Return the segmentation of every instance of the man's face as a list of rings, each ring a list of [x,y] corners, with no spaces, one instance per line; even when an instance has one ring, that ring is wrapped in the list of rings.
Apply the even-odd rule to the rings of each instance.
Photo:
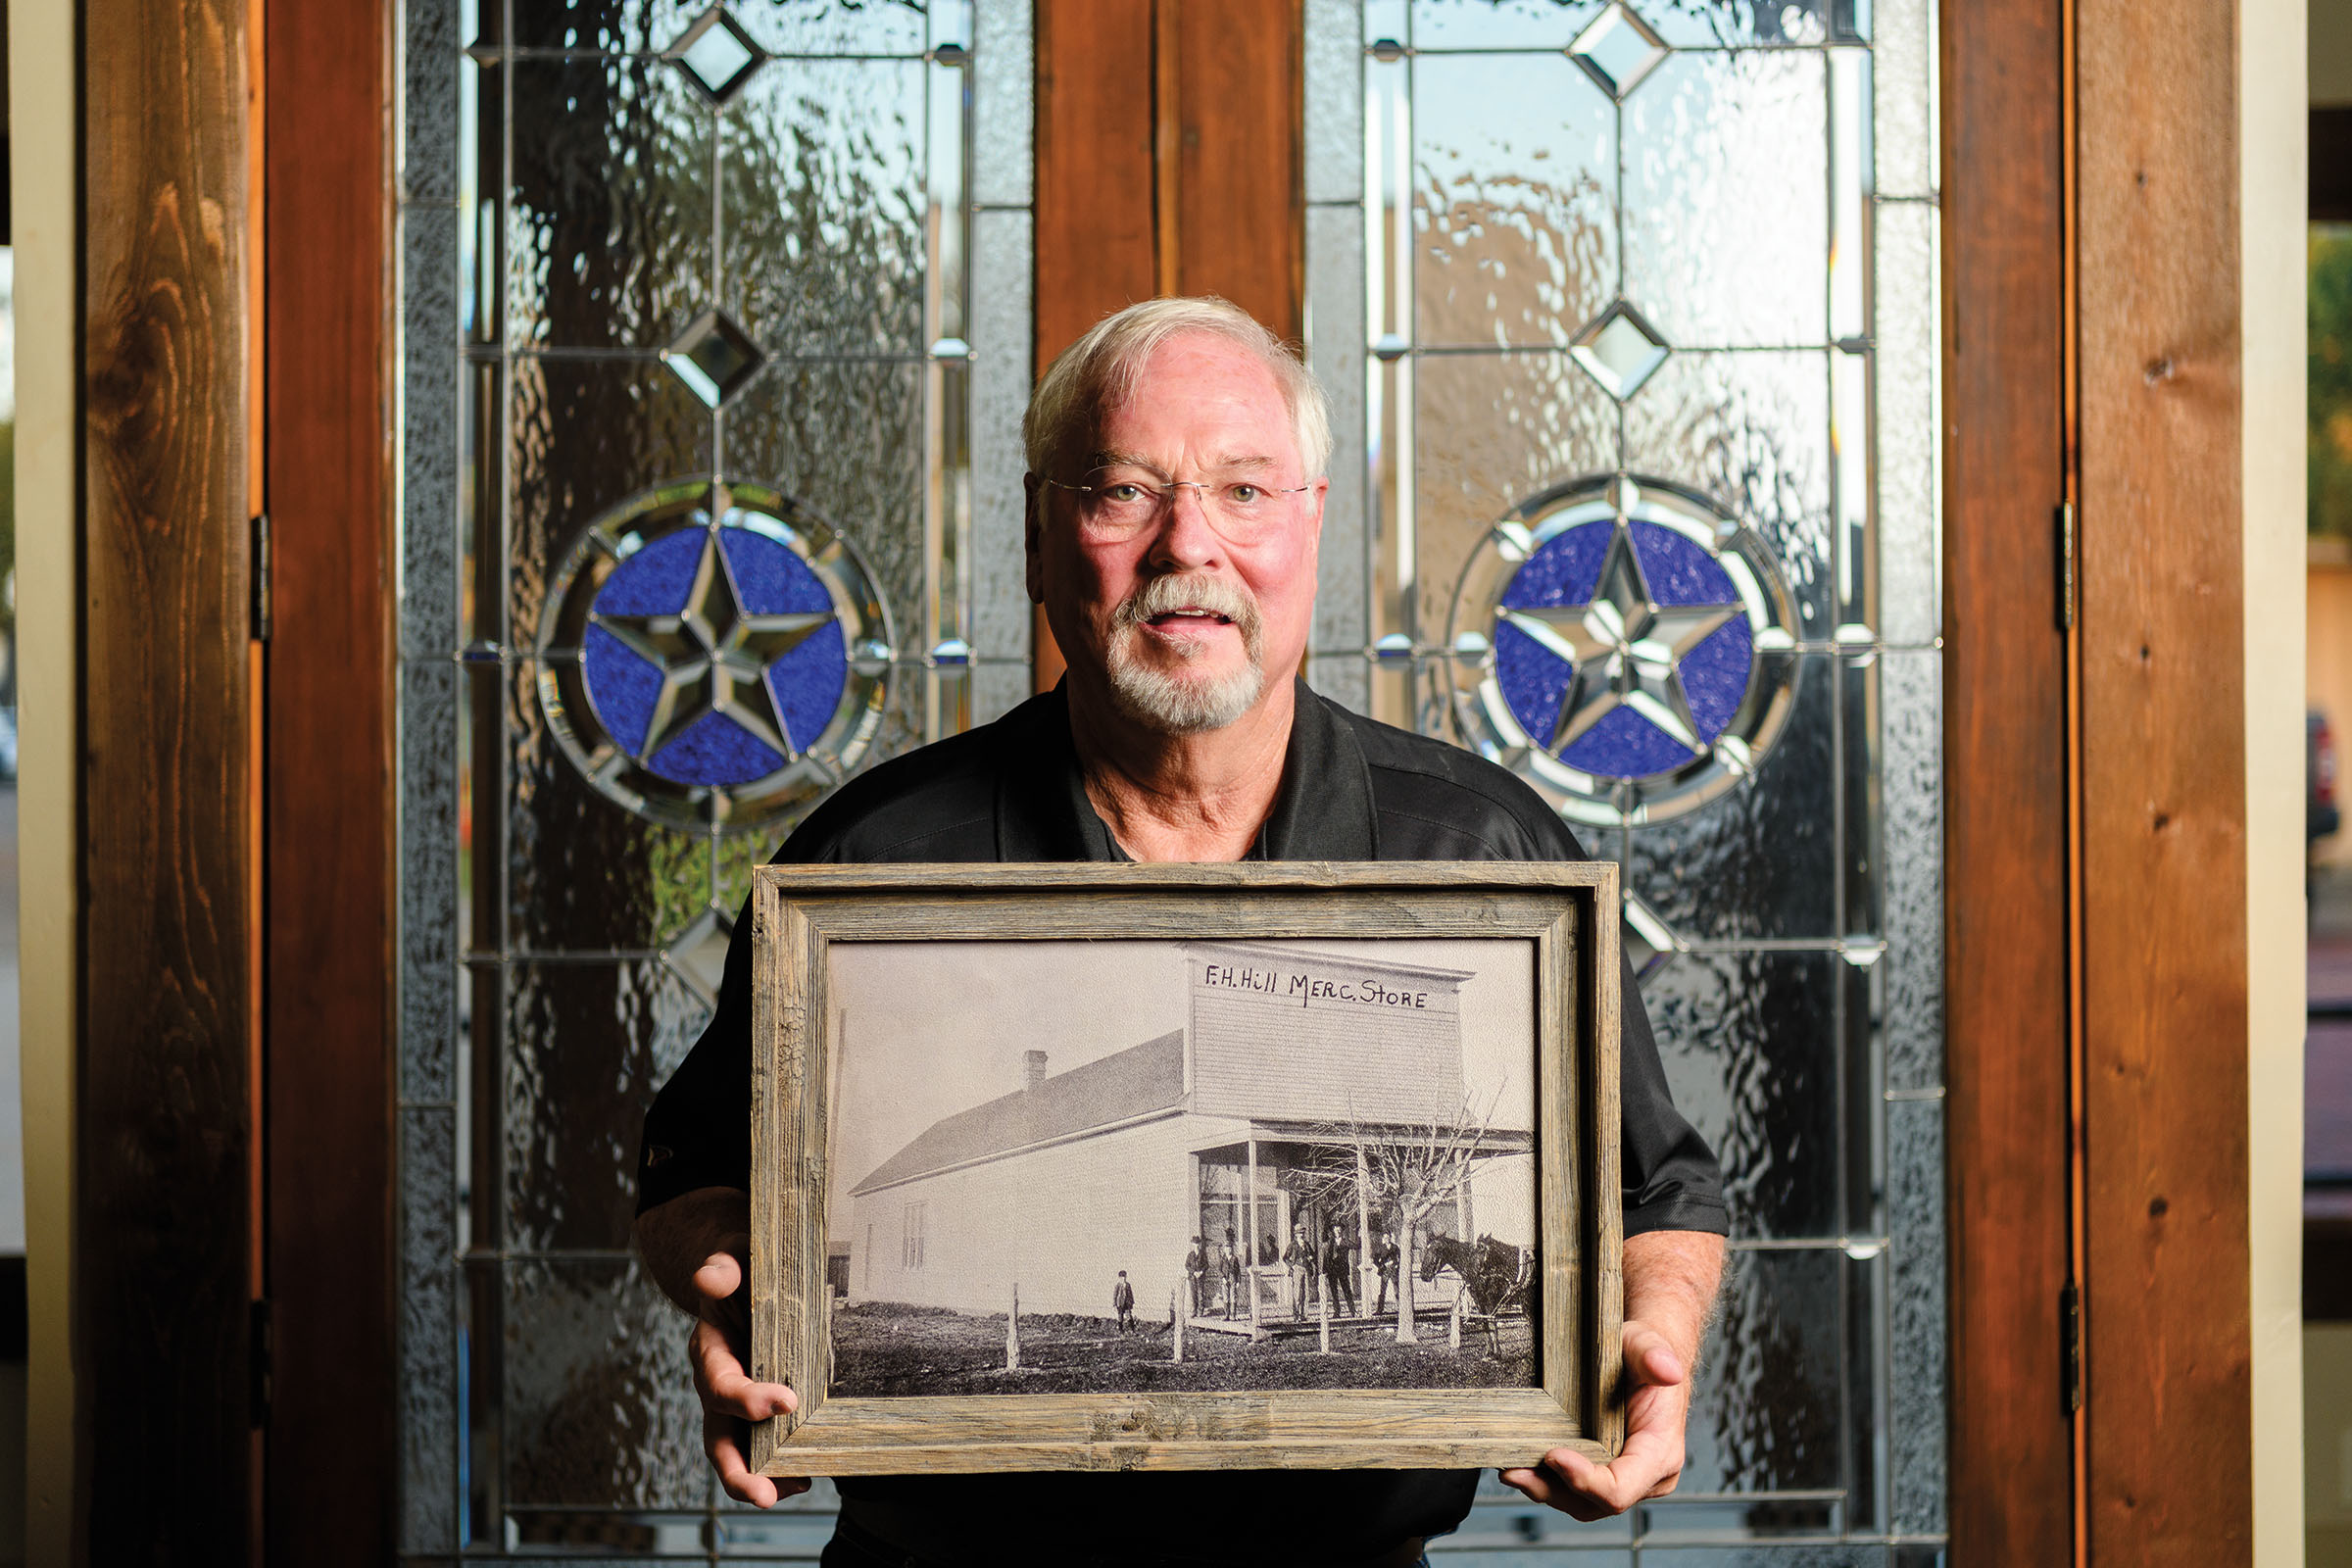
[[[1107,414],[1077,472],[1043,477],[1090,489],[1086,495],[1031,482],[1028,581],[1078,682],[1100,685],[1128,715],[1160,730],[1183,733],[1221,727],[1238,719],[1299,665],[1310,628],[1325,480],[1307,478],[1289,413],[1272,372],[1246,350],[1217,336],[1184,333],[1156,349],[1124,405]]]

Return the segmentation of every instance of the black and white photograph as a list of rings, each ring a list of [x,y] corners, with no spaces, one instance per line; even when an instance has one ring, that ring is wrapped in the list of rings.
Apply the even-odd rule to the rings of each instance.
[[[835,942],[829,949],[833,1076],[827,1247],[834,1396],[884,1396],[1200,1390],[1532,1388],[1542,1381],[1531,1306],[1538,1298],[1536,944],[1523,940],[1315,941]]]

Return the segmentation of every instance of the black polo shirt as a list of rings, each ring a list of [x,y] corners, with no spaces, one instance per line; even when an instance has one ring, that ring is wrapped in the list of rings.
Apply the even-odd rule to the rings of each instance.
[[[984,1557],[976,1543],[998,1540],[1031,1563],[1196,1564],[1347,1562],[1453,1528],[1468,1511],[1477,1472],[1358,1471],[988,1475],[845,1479],[838,1484],[853,1520],[904,1549],[948,1563]],[[1558,816],[1517,776],[1463,750],[1372,721],[1315,695],[1301,681],[1282,784],[1250,858],[1324,860],[1571,860],[1587,858]],[[1059,690],[1033,699],[996,722],[895,759],[842,786],[781,848],[777,864],[1126,859],[1086,795]],[[714,1017],[646,1116],[639,1211],[697,1188],[750,1186],[750,920],[738,919]],[[1729,1230],[1714,1154],[1672,1105],[1643,1005],[1628,975],[1624,993],[1621,1074],[1625,1232]]]

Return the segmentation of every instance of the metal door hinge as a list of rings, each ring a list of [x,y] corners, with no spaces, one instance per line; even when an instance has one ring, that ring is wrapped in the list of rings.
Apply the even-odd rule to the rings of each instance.
[[[270,1304],[266,1298],[250,1301],[249,1353],[250,1393],[249,1425],[256,1429],[268,1427],[273,1394],[273,1339]]]
[[[250,518],[250,634],[253,640],[266,643],[270,640],[271,628],[271,543],[270,518],[265,511]]]
[[[2056,513],[2058,602],[2058,621],[2061,631],[2072,631],[2076,626],[2079,601],[2078,539],[2076,509],[2072,502],[2059,504]]]
[[[2071,1417],[2082,1408],[2083,1396],[2082,1378],[2082,1342],[2080,1287],[2071,1282],[2062,1289],[2060,1300],[2061,1353],[2061,1403],[2063,1413]]]

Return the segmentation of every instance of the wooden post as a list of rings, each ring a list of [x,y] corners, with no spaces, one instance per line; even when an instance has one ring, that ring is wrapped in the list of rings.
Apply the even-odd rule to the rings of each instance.
[[[1378,1272],[1372,1262],[1373,1250],[1369,1203],[1369,1179],[1368,1163],[1360,1144],[1355,1151],[1356,1176],[1356,1200],[1359,1239],[1359,1250],[1355,1281],[1358,1314],[1363,1315],[1361,1301],[1373,1294],[1367,1287],[1367,1273],[1376,1282]]]
[[[1018,1370],[1020,1366],[1020,1354],[1018,1325],[1018,1295],[1017,1282],[1012,1285],[1010,1306],[1007,1322],[1005,1367],[1008,1372]]]
[[[1179,1292],[1171,1291],[1172,1362],[1181,1362],[1184,1358],[1185,1317],[1179,1309]]]
[[[1241,1278],[1249,1298],[1252,1339],[1258,1338],[1262,1333],[1259,1323],[1259,1304],[1256,1274],[1258,1252],[1257,1167],[1257,1142],[1253,1136],[1247,1141],[1247,1183],[1244,1206],[1243,1242],[1246,1250]]]
[[[1319,1324],[1320,1353],[1328,1354],[1331,1350],[1330,1340],[1330,1306],[1328,1281],[1327,1276],[1319,1274],[1317,1282],[1317,1296]]]
[[[1449,1348],[1457,1352],[1461,1349],[1463,1317],[1462,1308],[1462,1293],[1457,1291],[1453,1300],[1449,1318],[1448,1337]]]

